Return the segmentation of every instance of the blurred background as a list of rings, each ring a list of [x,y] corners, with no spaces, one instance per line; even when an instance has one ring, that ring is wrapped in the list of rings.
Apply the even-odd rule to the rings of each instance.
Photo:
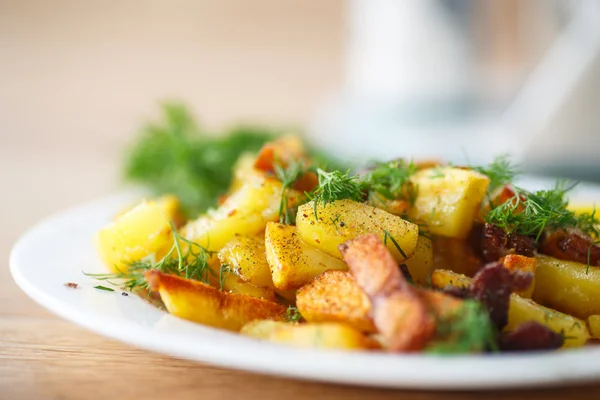
[[[596,109],[600,101],[600,0],[520,0],[333,0],[321,2],[266,0],[82,1],[0,0],[0,156],[3,181],[32,195],[52,190],[59,205],[69,203],[85,186],[92,196],[117,188],[123,148],[133,140],[142,123],[158,116],[161,100],[182,100],[205,127],[220,129],[242,121],[301,129],[318,144],[329,148],[342,158],[379,158],[407,156],[444,158],[458,163],[483,162],[500,153],[511,153],[526,171],[600,181],[600,114]],[[30,175],[26,180],[13,174],[16,162]]]

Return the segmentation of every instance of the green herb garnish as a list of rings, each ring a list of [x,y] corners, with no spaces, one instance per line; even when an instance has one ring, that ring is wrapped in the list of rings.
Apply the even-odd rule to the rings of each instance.
[[[348,199],[360,202],[364,200],[364,189],[363,185],[360,181],[358,175],[350,176],[349,170],[344,173],[337,170],[329,173],[317,167],[316,171],[319,180],[319,184],[309,197],[314,201],[314,207],[315,219],[318,220],[317,207],[320,205],[324,207],[328,204],[338,200]]]
[[[171,227],[174,240],[174,244],[164,257],[156,263],[146,260],[142,260],[130,263],[126,272],[99,274],[84,273],[84,275],[113,284],[116,284],[110,281],[118,279],[123,280],[122,285],[132,292],[137,292],[145,290],[150,294],[150,289],[145,278],[145,272],[152,270],[157,270],[164,273],[182,276],[188,279],[198,280],[208,284],[209,282],[209,274],[214,276],[215,274],[209,266],[208,262],[214,253],[196,243],[189,240],[179,234],[171,222]],[[180,242],[187,244],[187,247],[184,252]]]
[[[220,290],[223,290],[224,286],[225,280],[231,271],[231,267],[227,264],[222,264],[219,271],[219,278]]]
[[[99,289],[100,290],[114,292],[115,290],[111,288],[100,285],[94,286],[95,289]]]
[[[288,306],[285,317],[288,322],[299,322],[302,318],[302,316],[298,310],[297,307],[292,306]]]
[[[490,319],[487,311],[480,302],[473,300],[464,300],[462,305],[451,315],[447,317],[439,319],[437,325],[436,340],[424,350],[429,353],[440,354],[451,354],[477,352],[488,350],[497,350],[497,345],[496,341],[497,335],[496,331]]]
[[[496,157],[488,166],[473,167],[474,170],[488,177],[490,181],[488,188],[488,193],[492,193],[502,187],[513,182],[514,178],[518,175],[518,171],[516,167],[510,163],[509,157],[506,155]]]
[[[292,161],[285,168],[279,163],[275,163],[274,168],[275,176],[282,182],[281,198],[279,212],[280,223],[290,225],[295,223],[295,215],[296,217],[295,209],[289,208],[289,199],[288,190],[309,170],[301,161]]]
[[[530,192],[514,186],[515,195],[504,203],[493,208],[484,218],[487,223],[493,224],[503,229],[508,233],[516,233],[528,236],[535,236],[538,241],[545,229],[554,230],[578,227],[579,221],[574,212],[567,209],[568,201],[565,196],[575,185],[568,186],[563,182],[558,181],[553,189]]]
[[[404,258],[407,258],[407,256],[393,236],[391,235],[389,231],[385,230],[384,231],[384,245],[388,246],[387,245],[387,240],[389,239],[393,244],[399,252]]]
[[[406,191],[410,191],[411,187],[406,186],[409,182],[410,177],[417,171],[417,167],[412,161],[408,162],[401,160],[395,160],[385,163],[376,163],[375,167],[364,176],[363,181],[368,190],[389,199],[403,199],[408,196],[407,200],[411,200],[411,195],[406,196]]]

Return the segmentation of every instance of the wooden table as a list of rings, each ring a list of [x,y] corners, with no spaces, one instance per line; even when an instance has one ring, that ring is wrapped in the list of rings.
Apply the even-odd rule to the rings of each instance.
[[[4,260],[0,269],[0,399],[97,399],[122,398],[161,399],[165,398],[190,399],[250,398],[294,400],[308,398],[339,399],[460,399],[485,397],[489,400],[510,397],[516,399],[600,399],[600,385],[528,391],[510,391],[490,393],[452,393],[382,390],[303,382],[222,369],[147,352],[101,337],[55,317],[27,298],[16,286],[10,277],[7,260],[10,247],[22,231],[45,215],[73,204],[92,199],[116,189],[116,161],[113,150],[99,151],[70,150],[66,148],[59,154],[45,153],[42,148],[21,147],[4,143],[0,148],[0,182],[2,186],[1,206],[0,251]]]

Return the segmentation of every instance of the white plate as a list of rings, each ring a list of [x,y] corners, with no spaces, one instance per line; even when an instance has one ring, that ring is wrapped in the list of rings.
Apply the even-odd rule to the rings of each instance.
[[[14,247],[10,259],[11,272],[18,285],[35,301],[62,317],[98,333],[148,350],[225,367],[275,375],[330,382],[382,387],[432,389],[478,389],[534,386],[600,379],[600,346],[566,351],[518,355],[492,355],[445,357],[372,353],[304,350],[263,342],[182,320],[160,311],[136,296],[123,296],[120,291],[110,292],[93,289],[99,282],[83,275],[82,271],[97,273],[106,272],[97,256],[92,244],[92,235],[116,213],[133,200],[131,193],[103,199],[63,212],[40,223],[25,234]],[[589,200],[600,199],[600,188],[588,185],[579,189],[576,197]],[[79,289],[64,287],[65,282],[77,282]]]

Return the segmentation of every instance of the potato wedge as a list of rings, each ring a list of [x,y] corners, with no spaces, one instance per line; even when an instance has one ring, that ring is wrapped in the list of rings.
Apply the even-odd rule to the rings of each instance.
[[[349,272],[331,270],[323,273],[298,290],[296,301],[297,308],[305,320],[310,323],[315,322],[339,322],[344,323],[362,332],[374,333],[377,331],[370,316],[371,302]]]
[[[235,164],[233,168],[233,178],[227,193],[231,194],[235,192],[241,188],[249,179],[256,179],[256,176],[264,176],[264,173],[255,169],[254,165],[256,158],[256,154],[250,153],[243,153],[238,159]]]
[[[588,317],[587,322],[590,333],[593,339],[600,339],[600,315],[592,315]]]
[[[356,238],[341,245],[340,250],[342,255],[357,283],[368,296],[371,302],[373,320],[378,332],[382,334],[388,347],[392,351],[417,351],[423,349],[427,343],[435,334],[435,321],[428,311],[427,306],[419,296],[414,287],[407,283],[400,271],[396,262],[380,238],[375,233]]]
[[[143,202],[120,216],[100,230],[96,236],[96,245],[100,256],[104,262],[113,272],[126,271],[129,263],[151,256],[158,260],[173,244],[170,222],[162,207],[154,201]]]
[[[341,323],[311,323],[303,324],[279,323],[271,321],[255,321],[242,328],[242,333],[257,338],[279,343],[305,348],[349,350],[372,349],[380,348],[378,343],[361,333],[361,332]]]
[[[263,287],[274,288],[270,268],[265,255],[265,241],[263,237],[253,236],[236,236],[233,240],[229,241],[218,253],[218,257],[222,264],[227,264],[230,268],[232,272],[247,282],[259,287]]]
[[[507,269],[513,273],[517,271],[533,273],[535,277],[535,271],[537,266],[537,262],[535,258],[523,256],[521,255],[511,254],[506,256],[500,260]],[[527,298],[531,298],[535,287],[535,278],[534,278],[529,288],[523,291],[515,292],[522,297]]]
[[[411,182],[418,187],[418,196],[413,207],[408,210],[410,220],[424,222],[431,233],[442,236],[461,239],[466,238],[478,213],[480,205],[486,193],[489,183],[489,178],[475,171],[450,167],[438,167],[419,171],[411,177]]]
[[[305,242],[337,258],[342,258],[338,246],[347,241],[369,233],[377,234],[380,239],[385,241],[388,249],[398,262],[402,262],[414,253],[418,238],[418,226],[377,208],[361,203],[350,200],[340,200],[317,208],[318,221],[315,216],[314,202],[307,203],[299,207],[296,222],[299,236]]]
[[[434,267],[433,247],[432,240],[424,236],[419,235],[415,251],[404,263],[407,267],[410,274],[414,282],[420,285],[425,286],[429,285],[430,275]]]
[[[185,319],[219,328],[236,331],[242,328],[246,323],[259,319],[267,319],[279,321],[285,321],[286,308],[274,302],[244,295],[224,292],[204,283],[172,275],[168,275],[155,270],[146,272],[146,278],[151,289],[159,293],[169,313]]]
[[[182,233],[186,238],[195,242],[211,251],[219,251],[223,246],[237,235],[245,235],[249,236],[256,235],[264,229],[267,222],[278,220],[282,186],[278,180],[258,175],[249,177],[246,183],[237,191],[227,198],[219,208],[190,222],[183,227]],[[290,189],[289,196],[290,205],[296,203],[303,195]]]
[[[600,268],[573,262],[560,260],[550,257],[541,255],[536,257],[537,263],[535,278],[536,283],[533,298],[536,302],[583,319],[595,314],[600,314]]]
[[[540,305],[529,299],[524,298],[512,293],[510,300],[508,323],[504,330],[508,331],[515,328],[523,322],[532,321],[536,321],[545,325],[557,333],[564,333],[566,337],[563,347],[576,347],[584,345],[590,336],[584,321],[572,316]],[[432,286],[441,289],[449,285],[464,288],[468,287],[472,278],[446,270],[435,270],[432,274]]]
[[[265,235],[266,257],[270,267],[273,283],[277,289],[286,290],[298,289],[323,272],[329,270],[348,270],[347,266],[340,260],[329,255],[312,246],[301,241],[297,233],[296,227],[277,223],[271,222],[267,224]]]

